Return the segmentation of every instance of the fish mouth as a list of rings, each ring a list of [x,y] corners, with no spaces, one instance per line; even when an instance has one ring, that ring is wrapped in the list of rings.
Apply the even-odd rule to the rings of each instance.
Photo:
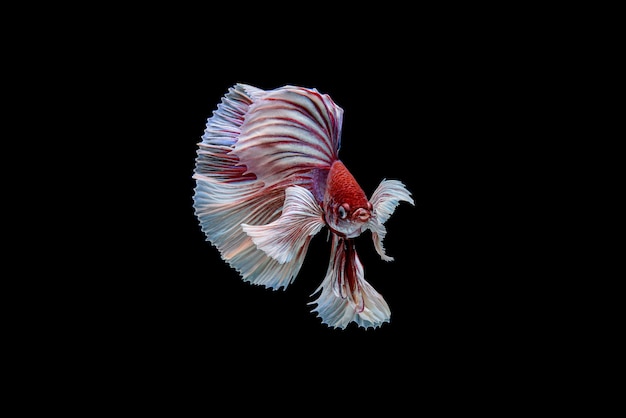
[[[359,208],[353,212],[352,218],[353,220],[357,220],[361,222],[366,222],[370,219],[371,215],[371,212],[367,209],[363,208]]]

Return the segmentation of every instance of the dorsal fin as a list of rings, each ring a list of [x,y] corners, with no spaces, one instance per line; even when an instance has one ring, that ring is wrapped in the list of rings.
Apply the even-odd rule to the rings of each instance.
[[[285,86],[270,91],[256,90],[251,94],[253,102],[246,113],[239,138],[232,152],[246,168],[246,173],[251,173],[268,186],[274,185],[309,172],[314,169],[329,169],[337,157],[340,141],[343,109],[336,105],[328,95],[320,94],[317,90],[291,86]]]

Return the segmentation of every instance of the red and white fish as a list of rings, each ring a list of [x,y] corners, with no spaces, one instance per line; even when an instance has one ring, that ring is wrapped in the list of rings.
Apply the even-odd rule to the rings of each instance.
[[[364,278],[364,270],[354,247],[354,238],[370,229],[376,251],[386,262],[394,259],[385,254],[383,242],[386,232],[384,225],[401,201],[415,204],[404,184],[396,180],[383,180],[368,200],[359,184],[338,157],[342,125],[343,111],[329,96],[316,90],[290,85],[267,91],[245,84],[237,84],[230,88],[208,121],[198,149],[193,177],[196,181],[193,206],[203,232],[225,260],[248,282],[274,289],[286,288],[298,274],[313,236],[326,226],[332,238],[330,261],[325,278],[311,296],[318,294],[313,311],[330,327],[343,328],[352,322],[365,328],[378,327],[390,320],[390,308],[383,298]]]

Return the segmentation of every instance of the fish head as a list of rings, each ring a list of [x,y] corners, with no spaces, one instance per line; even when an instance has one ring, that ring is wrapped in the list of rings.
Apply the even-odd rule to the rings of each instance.
[[[371,218],[372,205],[368,201],[366,206],[357,207],[353,207],[347,202],[333,202],[325,207],[325,216],[326,222],[333,232],[347,238],[354,238],[362,233],[367,222]]]
[[[331,168],[327,179],[326,190],[324,196],[324,214],[326,223],[333,232],[347,238],[352,238],[361,234],[372,215],[373,206],[368,200],[365,194],[352,175],[341,161],[335,161]]]

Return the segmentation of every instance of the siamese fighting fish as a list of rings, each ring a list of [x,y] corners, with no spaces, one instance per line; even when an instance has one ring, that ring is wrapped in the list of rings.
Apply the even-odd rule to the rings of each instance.
[[[243,280],[275,290],[284,289],[294,281],[302,267],[311,239],[325,227],[330,240],[330,261],[324,278],[311,296],[312,311],[329,327],[343,329],[353,322],[366,329],[379,327],[390,320],[391,313],[387,301],[364,279],[364,269],[355,249],[354,239],[369,229],[377,253],[386,261],[394,260],[385,253],[383,242],[386,232],[384,224],[402,201],[415,205],[411,194],[401,181],[383,179],[369,199],[346,166],[339,158],[343,111],[327,94],[322,94],[316,89],[287,85],[270,91],[240,83],[229,88],[209,118],[198,146],[193,175],[194,182],[193,209],[206,239],[218,249],[222,259],[238,272]]]

